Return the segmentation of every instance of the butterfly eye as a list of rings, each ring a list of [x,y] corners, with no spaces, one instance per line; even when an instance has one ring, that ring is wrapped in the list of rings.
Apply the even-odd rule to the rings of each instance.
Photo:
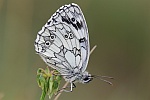
[[[94,78],[92,78],[88,76],[84,78],[83,81],[85,83],[91,82],[90,81]]]
[[[50,40],[54,40],[55,36],[56,35],[51,35],[50,38]]]
[[[86,77],[83,79],[84,83],[88,83],[91,79],[87,77]]]
[[[71,21],[74,22],[75,22],[75,18],[71,18]]]
[[[50,44],[50,41],[46,41],[45,44],[47,46],[51,45]]]

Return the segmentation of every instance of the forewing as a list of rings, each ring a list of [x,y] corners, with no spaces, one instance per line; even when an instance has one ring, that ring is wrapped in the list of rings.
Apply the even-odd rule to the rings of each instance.
[[[63,74],[67,74],[72,70],[75,68],[77,68],[83,71],[86,69],[89,57],[89,39],[87,26],[82,12],[78,5],[77,5],[73,3],[71,4],[60,7],[61,8],[57,10],[43,27],[41,31],[38,32],[37,38],[35,41],[35,49],[36,51],[48,65],[57,70],[61,73]]]

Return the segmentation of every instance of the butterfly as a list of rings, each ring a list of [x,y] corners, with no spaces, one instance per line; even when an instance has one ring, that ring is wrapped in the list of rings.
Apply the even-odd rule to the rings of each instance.
[[[86,71],[89,59],[90,51],[89,37],[87,25],[83,14],[80,8],[77,4],[73,3],[71,3],[71,4],[60,7],[51,17],[38,33],[35,42],[35,50],[37,54],[39,54],[46,64],[54,69],[55,69],[62,75],[65,80],[65,81],[70,82],[71,88],[70,86],[70,91],[72,91],[75,86],[75,82],[83,83],[87,83],[91,81],[95,76],[93,76]]]

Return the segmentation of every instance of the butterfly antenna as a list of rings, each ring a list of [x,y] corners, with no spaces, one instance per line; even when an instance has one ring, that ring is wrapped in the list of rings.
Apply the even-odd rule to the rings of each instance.
[[[109,81],[104,79],[104,78],[113,79],[115,78],[107,76],[94,75],[91,77],[96,78],[98,78],[103,81],[111,85],[113,85],[113,83]]]

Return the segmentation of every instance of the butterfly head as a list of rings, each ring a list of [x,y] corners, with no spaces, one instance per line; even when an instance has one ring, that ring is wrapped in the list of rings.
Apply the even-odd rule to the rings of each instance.
[[[79,82],[84,83],[88,83],[93,80],[93,76],[92,78],[91,74],[89,74],[89,73],[85,71],[82,75],[82,76]]]
[[[79,81],[82,83],[88,83],[94,79],[95,78],[97,78],[111,85],[113,85],[110,81],[106,80],[105,79],[105,78],[109,79],[113,79],[113,77],[105,76],[96,75],[92,75],[85,71],[82,76],[81,80]]]

